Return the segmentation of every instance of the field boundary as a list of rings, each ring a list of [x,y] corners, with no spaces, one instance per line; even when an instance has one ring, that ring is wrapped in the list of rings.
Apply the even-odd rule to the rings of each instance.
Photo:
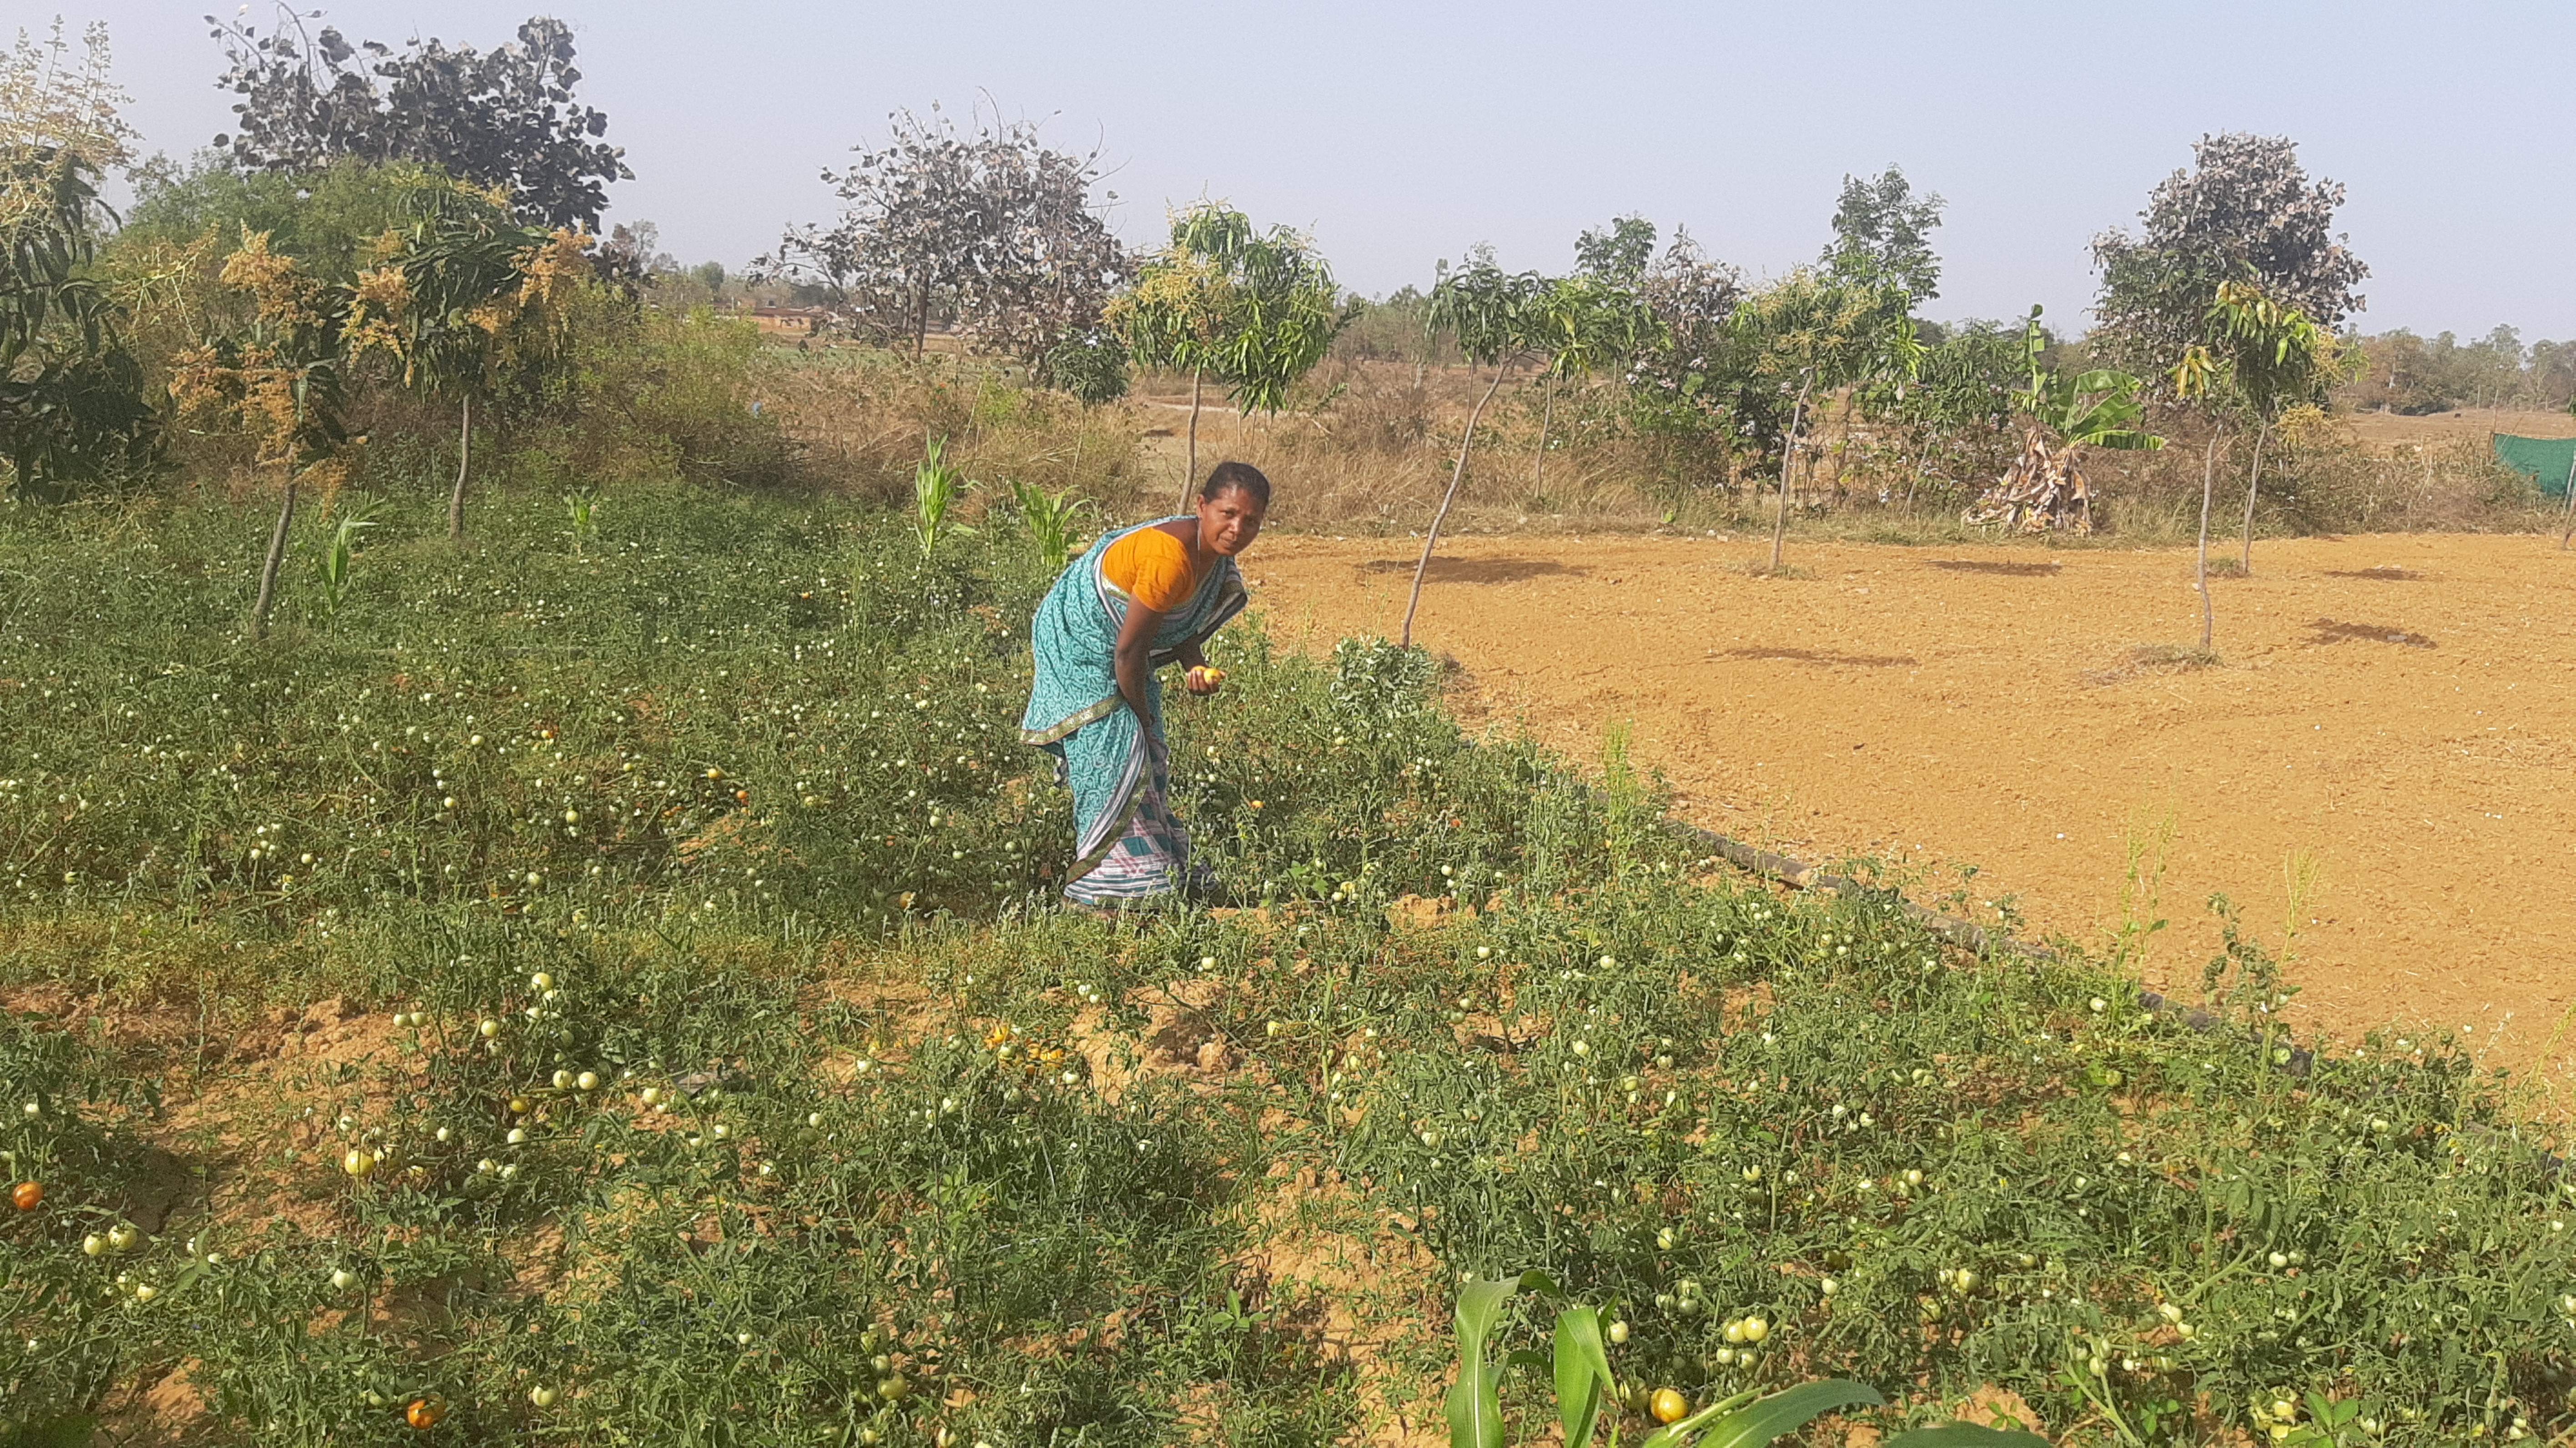
[[[1893,898],[1903,915],[1954,946],[1984,957],[2015,956],[2034,962],[2055,963],[2062,959],[2060,952],[1921,906],[1892,889],[1872,886],[1687,822],[1670,821],[1673,830],[1714,850],[1717,857],[1752,875],[1778,881],[1794,889],[1827,891],[1856,898]],[[2140,984],[2139,1004],[2154,1014],[2177,1020],[2193,1031],[2211,1035],[2228,1029],[2228,1023],[2210,1012],[2177,1002]],[[2304,1076],[2312,1070],[2315,1049],[2287,1041],[2291,1056],[2284,1066],[2291,1074]]]

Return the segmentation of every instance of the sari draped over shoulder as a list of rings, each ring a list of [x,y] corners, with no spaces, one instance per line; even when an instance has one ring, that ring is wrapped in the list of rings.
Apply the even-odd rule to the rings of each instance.
[[[1187,835],[1168,805],[1168,756],[1161,730],[1161,686],[1150,671],[1146,689],[1154,717],[1142,721],[1119,694],[1115,669],[1116,644],[1132,601],[1104,572],[1103,561],[1112,544],[1134,532],[1176,519],[1166,517],[1104,535],[1058,578],[1038,608],[1033,625],[1034,685],[1021,725],[1021,740],[1055,756],[1057,777],[1073,792],[1076,841],[1065,897],[1078,903],[1113,902],[1170,893],[1188,884]],[[1234,561],[1220,557],[1184,605],[1164,614],[1153,638],[1150,669],[1160,669],[1190,645],[1202,643],[1246,605],[1246,592]]]

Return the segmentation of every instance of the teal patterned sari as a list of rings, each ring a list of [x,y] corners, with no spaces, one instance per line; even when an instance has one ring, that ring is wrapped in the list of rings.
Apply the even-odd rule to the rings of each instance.
[[[1021,740],[1054,755],[1058,780],[1073,791],[1076,840],[1065,898],[1080,904],[1111,904],[1173,893],[1190,883],[1187,834],[1168,804],[1168,754],[1161,732],[1161,683],[1149,672],[1147,690],[1154,717],[1142,721],[1117,692],[1115,646],[1132,600],[1102,573],[1106,551],[1122,536],[1178,518],[1165,518],[1105,534],[1060,576],[1038,608],[1033,625],[1034,686],[1021,726]],[[1171,663],[1186,646],[1202,643],[1246,605],[1246,593],[1234,561],[1221,557],[1186,604],[1163,617],[1152,641],[1151,669]]]

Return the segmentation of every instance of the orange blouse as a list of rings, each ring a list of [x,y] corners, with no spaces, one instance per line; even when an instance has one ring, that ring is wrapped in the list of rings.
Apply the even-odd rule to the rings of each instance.
[[[1159,613],[1168,613],[1188,603],[1200,581],[1192,568],[1187,545],[1160,527],[1150,526],[1135,530],[1113,543],[1102,557],[1102,570],[1107,579],[1133,601]]]

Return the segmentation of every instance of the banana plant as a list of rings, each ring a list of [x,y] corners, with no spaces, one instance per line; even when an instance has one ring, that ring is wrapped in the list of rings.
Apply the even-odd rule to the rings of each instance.
[[[2134,426],[2146,409],[2139,397],[2140,382],[2134,375],[2113,369],[2093,369],[2067,376],[2043,366],[2040,359],[2046,342],[2038,320],[2040,309],[2034,306],[2023,337],[2030,384],[2014,396],[2017,407],[2037,425],[2057,435],[2065,449],[2145,450],[2163,447],[2163,439]]]
[[[1528,1272],[1507,1279],[1470,1279],[1460,1286],[1454,1311],[1459,1350],[1459,1373],[1444,1402],[1451,1448],[1507,1448],[1500,1389],[1505,1372],[1516,1366],[1551,1373],[1565,1448],[1589,1448],[1601,1438],[1603,1404],[1617,1399],[1618,1386],[1607,1357],[1602,1308],[1566,1303],[1557,1314],[1550,1355],[1522,1349],[1495,1360],[1488,1347],[1517,1294],[1527,1291],[1563,1304],[1566,1294],[1544,1273]],[[1639,1448],[1761,1448],[1825,1413],[1844,1408],[1884,1406],[1884,1399],[1869,1386],[1845,1380],[1818,1380],[1765,1395],[1755,1389],[1724,1398],[1657,1428],[1642,1441]],[[1903,1432],[1884,1440],[1884,1448],[2048,1448],[2036,1434],[1951,1423]],[[1618,1448],[1619,1426],[1615,1418],[1608,1424],[1607,1448]]]

